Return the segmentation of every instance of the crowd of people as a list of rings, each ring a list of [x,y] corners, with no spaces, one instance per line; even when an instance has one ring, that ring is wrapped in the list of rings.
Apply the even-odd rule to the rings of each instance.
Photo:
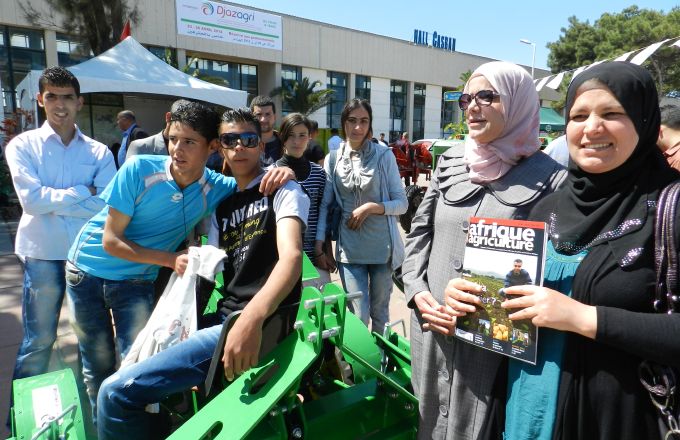
[[[63,299],[67,297],[94,423],[100,439],[148,438],[154,427],[145,407],[205,381],[216,348],[221,353],[224,376],[230,381],[250,368],[292,329],[303,285],[322,288],[337,269],[345,291],[361,293],[350,308],[372,330],[382,334],[388,321],[393,272],[401,269],[407,306],[412,310],[410,333],[412,385],[419,402],[419,439],[622,439],[661,438],[664,428],[637,374],[643,359],[680,367],[679,316],[655,311],[654,223],[659,192],[679,178],[680,109],[660,106],[654,80],[644,68],[624,62],[606,62],[585,70],[572,81],[567,92],[564,166],[539,150],[539,100],[532,78],[522,67],[506,62],[488,62],[470,75],[459,101],[470,133],[463,144],[444,151],[403,243],[395,219],[408,208],[395,157],[383,136],[374,139],[372,107],[367,100],[351,99],[341,111],[340,130],[332,129],[327,151],[315,140],[319,124],[300,113],[288,113],[275,131],[277,116],[275,101],[263,95],[253,99],[249,108],[227,110],[221,115],[205,103],[177,99],[166,114],[163,131],[150,136],[137,124],[134,112],[125,109],[116,116],[123,139],[114,151],[80,132],[74,121],[83,103],[77,79],[64,67],[48,67],[39,78],[38,102],[47,117],[42,127],[18,135],[7,146],[6,157],[23,211],[17,232],[15,252],[25,264],[22,309],[24,337],[16,357],[14,379],[46,373]],[[456,319],[479,309],[481,286],[463,277],[463,256],[471,216],[545,221],[548,234],[544,280],[533,280],[517,258],[505,278],[503,303],[511,320],[531,320],[540,330],[537,365],[520,362],[455,339]],[[187,339],[137,363],[117,369],[149,317],[172,271],[182,276],[188,265],[188,251],[202,225],[209,244],[224,250],[222,299],[196,332]],[[304,253],[321,276],[302,285],[301,275]],[[219,340],[223,325],[238,315],[223,343]],[[408,145],[408,132],[396,145]]]

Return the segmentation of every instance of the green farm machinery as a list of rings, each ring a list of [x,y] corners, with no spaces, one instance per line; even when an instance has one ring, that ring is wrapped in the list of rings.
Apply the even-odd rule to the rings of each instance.
[[[411,389],[411,361],[408,341],[388,325],[383,335],[371,333],[355,315],[347,311],[347,303],[354,295],[348,295],[336,284],[328,283],[321,290],[311,287],[304,288],[292,332],[255,366],[229,384],[220,379],[224,387],[210,399],[202,396],[200,388],[189,391],[183,400],[192,402],[178,416],[176,408],[165,410],[179,417],[165,418],[176,422],[168,438],[173,440],[204,439],[411,439],[416,437],[418,418],[418,402]],[[67,369],[14,382],[13,439],[86,439],[82,411],[72,371]],[[303,266],[303,279],[313,279],[319,275],[306,257]]]

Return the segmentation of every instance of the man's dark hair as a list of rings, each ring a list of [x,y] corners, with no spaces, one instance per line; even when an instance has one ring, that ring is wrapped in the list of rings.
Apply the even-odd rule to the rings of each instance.
[[[341,113],[341,127],[344,135],[347,139],[347,133],[345,133],[345,124],[351,112],[359,108],[363,108],[367,111],[369,118],[369,129],[367,133],[367,138],[371,137],[373,132],[372,125],[373,116],[372,115],[372,109],[368,100],[355,98],[346,103]]]
[[[338,129],[336,128],[332,128],[330,131],[331,135],[338,135],[339,133]]]
[[[131,121],[136,122],[136,116],[134,112],[130,110],[124,110],[118,113],[119,118],[120,117],[124,117],[131,120]]]
[[[296,126],[303,125],[307,128],[309,133],[311,133],[311,123],[307,117],[300,113],[291,113],[283,118],[279,133],[279,137],[282,144],[285,143],[292,134],[292,129]]]
[[[197,101],[194,101],[182,98],[183,99],[178,99],[174,101],[171,105],[170,110],[171,113],[176,112],[180,107],[185,105]]]
[[[318,131],[318,122],[315,120],[309,119],[309,121],[311,125],[310,133]]]
[[[209,142],[218,137],[218,128],[220,119],[218,114],[213,108],[201,103],[188,101],[185,105],[180,105],[176,110],[171,112],[170,122],[178,122],[187,125],[204,137]]]
[[[661,115],[661,125],[664,125],[674,130],[680,130],[680,107],[675,105],[668,104],[660,107]]]
[[[259,137],[261,137],[261,128],[259,120],[255,116],[251,110],[247,108],[240,108],[238,109],[233,109],[225,111],[222,116],[221,121],[223,123],[237,123],[250,124],[254,127],[256,132]]]
[[[253,111],[255,106],[261,107],[272,106],[272,112],[276,115],[276,107],[274,102],[269,96],[261,95],[257,95],[251,102],[250,106],[250,110]]]
[[[516,259],[515,258],[514,263],[518,263],[522,264],[522,260],[520,259]]]
[[[59,66],[53,66],[45,69],[39,78],[38,85],[39,83],[39,93],[43,93],[47,85],[58,87],[73,87],[78,98],[80,95],[80,87],[79,82],[75,76],[70,71],[63,67]]]

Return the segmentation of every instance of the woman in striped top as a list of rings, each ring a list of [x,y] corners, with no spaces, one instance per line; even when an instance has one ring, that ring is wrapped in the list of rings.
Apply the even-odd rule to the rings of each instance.
[[[276,162],[276,166],[285,166],[291,168],[295,173],[298,182],[310,197],[310,206],[306,230],[304,234],[303,247],[305,252],[315,266],[320,275],[318,279],[313,280],[303,285],[313,285],[319,287],[331,281],[328,271],[318,266],[317,260],[324,252],[317,255],[314,248],[321,200],[323,196],[326,179],[326,174],[323,168],[317,164],[305,159],[304,155],[310,139],[311,123],[308,118],[299,113],[292,113],[283,118],[280,128],[279,136],[283,145],[283,156]],[[325,252],[331,256],[327,261],[332,259],[332,251],[328,245]],[[332,265],[331,270],[336,269]]]

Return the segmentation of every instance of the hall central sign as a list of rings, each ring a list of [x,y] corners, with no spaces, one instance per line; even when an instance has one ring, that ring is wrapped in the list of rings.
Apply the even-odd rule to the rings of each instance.
[[[435,31],[431,34],[422,30],[414,29],[413,39],[413,43],[418,45],[429,46],[453,52],[455,49],[455,38],[442,35]]]

